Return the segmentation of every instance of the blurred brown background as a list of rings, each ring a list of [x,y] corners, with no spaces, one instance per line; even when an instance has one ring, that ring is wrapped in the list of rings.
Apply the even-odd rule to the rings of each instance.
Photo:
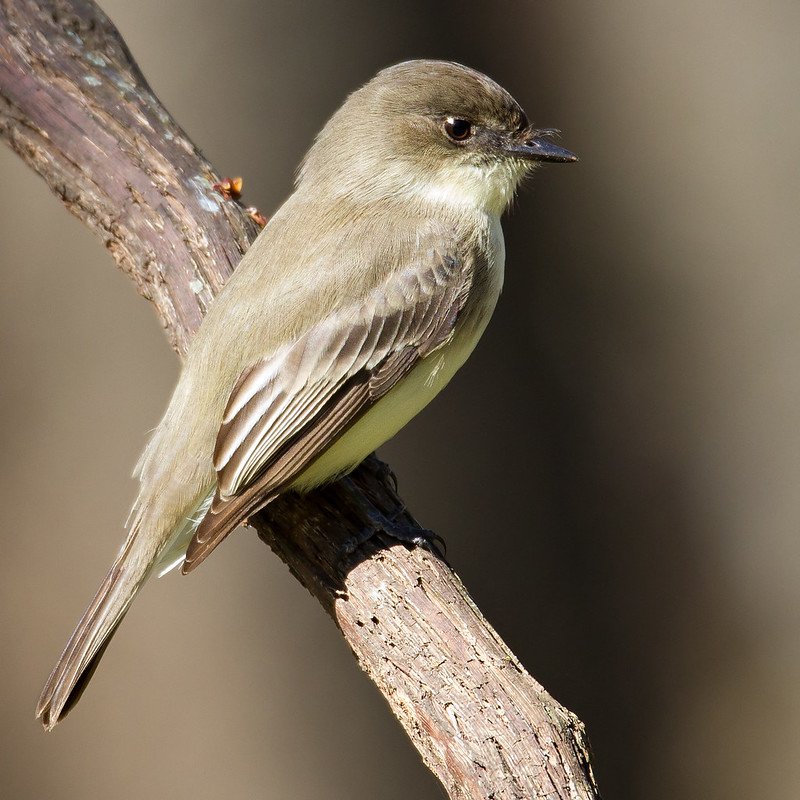
[[[438,3],[138,1],[104,0],[155,90],[220,171],[245,176],[245,199],[269,213],[290,190],[293,170],[319,127],[350,91],[388,63],[415,56],[453,58],[488,72],[517,96],[538,124],[563,128],[563,144],[582,156],[579,166],[543,168],[507,222],[507,290],[483,343],[447,392],[384,451],[415,514],[448,539],[450,558],[484,611],[530,670],[589,726],[601,788],[607,798],[784,798],[800,796],[800,321],[799,135],[800,5],[795,1]],[[167,399],[178,368],[150,309],[94,240],[5,147],[0,150],[0,249],[4,290],[0,298],[1,503],[3,508],[0,787],[7,798],[335,798],[396,800],[441,795],[321,609],[252,533],[238,533],[195,575],[152,582],[139,598],[77,711],[50,736],[32,718],[37,691],[118,546],[134,487],[127,475]]]

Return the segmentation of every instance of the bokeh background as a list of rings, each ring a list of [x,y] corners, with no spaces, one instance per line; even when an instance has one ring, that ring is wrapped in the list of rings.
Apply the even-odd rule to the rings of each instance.
[[[731,3],[720,0],[459,3],[366,1],[280,3],[251,0],[104,0],[156,92],[222,173],[245,176],[245,199],[269,213],[290,192],[293,170],[315,133],[347,93],[388,63],[416,56],[453,58],[488,72],[517,96],[538,124],[563,128],[563,144],[581,155],[580,165],[541,169],[507,221],[507,290],[483,342],[446,393],[382,451],[417,517],[447,538],[452,562],[486,614],[530,670],[588,725],[600,787],[608,799],[800,797],[800,289],[799,148],[800,5],[794,0]],[[0,787],[7,798],[265,798],[434,799],[442,795],[321,609],[251,532],[235,535],[196,575],[153,581],[138,599],[78,709],[50,736],[33,719],[34,700],[63,643],[118,547],[134,487],[127,475],[169,395],[178,367],[150,309],[100,247],[8,149],[1,149],[0,202],[0,504],[4,514],[0,582]]]

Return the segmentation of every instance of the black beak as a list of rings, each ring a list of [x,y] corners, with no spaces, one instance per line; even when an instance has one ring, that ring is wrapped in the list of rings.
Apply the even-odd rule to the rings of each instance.
[[[555,144],[546,138],[559,132],[553,129],[545,129],[527,131],[522,140],[516,139],[507,143],[505,149],[508,154],[525,160],[564,163],[578,162],[578,156],[570,151]]]

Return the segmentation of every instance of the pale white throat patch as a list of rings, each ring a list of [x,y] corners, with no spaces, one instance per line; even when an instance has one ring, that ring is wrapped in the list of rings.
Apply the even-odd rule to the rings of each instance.
[[[452,206],[461,206],[499,217],[511,202],[522,178],[526,175],[529,169],[526,164],[505,159],[484,165],[468,164],[448,164],[439,170],[430,180],[415,187],[414,194],[428,201],[442,203]]]

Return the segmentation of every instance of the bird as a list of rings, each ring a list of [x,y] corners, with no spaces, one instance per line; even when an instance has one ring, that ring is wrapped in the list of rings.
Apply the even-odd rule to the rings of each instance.
[[[449,61],[411,60],[388,67],[350,95],[320,131],[298,169],[294,190],[260,233],[208,311],[189,348],[176,388],[136,467],[139,488],[120,551],[66,645],[39,698],[35,714],[49,731],[75,704],[136,595],[148,578],[180,566],[184,574],[196,568],[233,529],[284,492],[305,492],[346,474],[398,431],[440,392],[471,353],[492,315],[503,285],[505,249],[500,220],[522,180],[542,162],[574,163],[578,157],[552,141],[556,130],[534,128],[519,103],[496,82],[474,69]]]

